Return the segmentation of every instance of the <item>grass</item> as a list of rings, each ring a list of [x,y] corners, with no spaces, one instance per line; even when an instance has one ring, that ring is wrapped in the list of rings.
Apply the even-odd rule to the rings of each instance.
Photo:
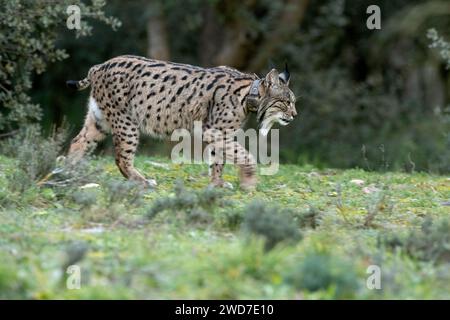
[[[143,191],[124,181],[111,158],[107,157],[90,161],[88,166],[101,168],[98,174],[91,175],[88,182],[98,184],[89,188],[34,185],[23,188],[13,188],[10,179],[16,170],[16,160],[0,155],[0,298],[55,299],[99,299],[122,298],[157,299],[359,299],[450,298],[450,241],[443,222],[450,220],[450,208],[443,203],[450,200],[450,178],[422,173],[378,173],[361,170],[321,170],[306,166],[282,165],[275,176],[260,176],[257,190],[251,193],[239,191],[235,168],[226,166],[224,178],[234,185],[234,190],[225,190],[213,196],[210,205],[201,205],[209,179],[206,165],[175,165],[166,159],[138,157],[135,166],[148,177],[156,178],[159,187],[153,191]],[[79,265],[81,272],[81,288],[73,290],[66,288],[67,268],[71,264]],[[381,290],[367,289],[367,269],[371,264],[381,267]],[[424,229],[422,236],[418,236],[422,225],[430,222],[437,227]],[[178,180],[184,181],[182,191],[173,188]],[[296,235],[284,240],[283,233]],[[431,248],[437,242],[441,251]],[[261,222],[254,211],[261,211]],[[416,251],[434,254],[410,254]]]

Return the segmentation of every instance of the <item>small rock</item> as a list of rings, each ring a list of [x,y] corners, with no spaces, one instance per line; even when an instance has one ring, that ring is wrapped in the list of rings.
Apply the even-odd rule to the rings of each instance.
[[[368,194],[380,191],[380,189],[374,186],[367,186],[369,187],[365,187],[361,190],[365,193]]]
[[[86,184],[80,187],[80,189],[96,188],[101,186],[100,185],[95,183],[89,183],[87,184]]]
[[[148,160],[147,162],[146,160],[146,163],[151,165],[155,167],[161,168],[167,170],[171,169],[170,168],[169,165],[162,163],[160,163]]]
[[[91,234],[95,234],[102,233],[104,232],[104,228],[100,227],[92,227],[94,228],[81,229],[80,232]]]
[[[363,185],[365,183],[364,180],[358,179],[353,179],[349,182],[359,186]]]
[[[233,190],[234,188],[233,184],[229,182],[224,182],[223,185],[223,187],[228,189]]]
[[[157,183],[155,179],[147,179],[148,186],[151,188],[155,188],[157,185]]]
[[[308,177],[320,177],[320,174],[314,171],[309,173],[308,172]]]

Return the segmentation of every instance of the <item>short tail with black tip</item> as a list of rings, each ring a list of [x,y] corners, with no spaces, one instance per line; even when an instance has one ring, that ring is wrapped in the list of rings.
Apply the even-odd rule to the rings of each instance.
[[[90,80],[89,78],[85,78],[83,79],[78,81],[76,80],[70,80],[66,81],[66,83],[67,87],[73,89],[78,90],[82,90],[87,88],[90,84]]]
[[[83,90],[90,86],[91,82],[91,75],[101,68],[103,66],[101,65],[94,65],[89,71],[87,77],[81,80],[70,80],[66,81],[66,84],[69,88],[77,90]]]

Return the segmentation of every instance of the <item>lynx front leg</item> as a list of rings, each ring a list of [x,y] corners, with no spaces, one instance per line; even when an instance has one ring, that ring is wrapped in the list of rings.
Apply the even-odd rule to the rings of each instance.
[[[233,163],[239,167],[240,171],[240,187],[245,190],[255,190],[257,181],[256,174],[256,162],[253,156],[241,145],[235,141],[230,140],[225,142],[225,153],[227,161],[233,161]]]
[[[218,160],[216,156],[216,152],[214,148],[212,148],[209,153],[209,158],[208,162],[209,166],[209,174],[211,177],[211,185],[215,186],[216,187],[223,187],[224,185],[224,180],[222,179],[222,175],[224,166],[223,161],[218,161]]]
[[[241,145],[235,141],[230,140],[225,142],[225,152],[223,151],[224,147],[219,144],[216,144],[214,149],[215,151],[214,160],[211,167],[212,171],[211,174],[212,184],[216,186],[225,186],[225,183],[222,178],[222,173],[224,165],[224,161],[220,159],[226,158],[226,162],[231,162],[239,167],[240,171],[240,187],[245,190],[253,190],[256,186],[257,181],[256,176],[256,162],[251,154]]]
[[[225,186],[225,183],[222,178],[222,174],[224,163],[228,163],[231,162],[239,167],[240,171],[240,185],[243,190],[251,190],[255,188],[257,182],[256,175],[256,162],[251,154],[241,145],[232,138],[228,138],[219,130],[212,129],[205,131],[204,138],[205,141],[212,144],[212,149],[214,153],[211,160],[212,166],[209,168],[212,169],[211,174],[212,184],[216,186]]]
[[[215,164],[212,164],[211,183],[213,186],[222,187],[223,187],[225,183],[223,179],[222,180],[222,176],[224,164],[217,163],[213,163]]]

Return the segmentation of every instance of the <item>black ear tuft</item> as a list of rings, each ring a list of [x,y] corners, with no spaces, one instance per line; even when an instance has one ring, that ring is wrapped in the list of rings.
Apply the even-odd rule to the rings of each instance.
[[[78,88],[78,81],[74,80],[70,80],[66,81],[66,86],[71,89],[77,90]]]
[[[285,69],[280,75],[280,79],[286,84],[288,83],[290,78],[290,74],[288,68],[287,62],[285,62]]]

